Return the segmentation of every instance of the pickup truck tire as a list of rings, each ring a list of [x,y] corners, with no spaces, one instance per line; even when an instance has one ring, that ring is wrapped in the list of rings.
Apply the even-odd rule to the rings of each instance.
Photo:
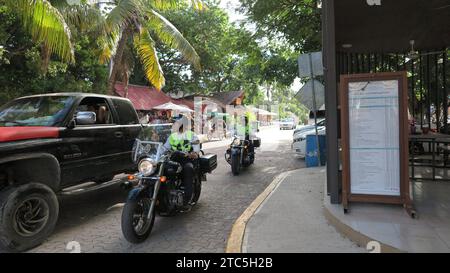
[[[0,193],[0,245],[10,251],[15,252],[21,252],[41,244],[52,232],[57,222],[59,210],[59,204],[56,195],[48,186],[37,183],[31,183],[12,187],[6,189]]]

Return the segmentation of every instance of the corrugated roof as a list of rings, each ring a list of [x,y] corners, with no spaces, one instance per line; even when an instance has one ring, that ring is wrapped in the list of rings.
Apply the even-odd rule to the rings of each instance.
[[[172,102],[179,105],[185,106],[191,109],[192,110],[194,110],[194,103],[193,101],[181,98],[182,99],[172,99]]]
[[[132,85],[128,85],[128,96],[127,98],[131,101],[134,106],[136,110],[147,110],[145,111],[152,110],[156,106],[172,101],[175,103],[171,98],[161,91],[151,88],[144,86]],[[121,81],[115,84],[115,91],[119,96],[123,97],[125,96],[124,85]]]
[[[195,102],[194,102],[196,97],[197,98],[201,99],[203,106],[207,106],[205,105],[209,103],[213,103],[217,104],[217,106],[224,108],[226,107],[226,105],[220,101],[210,96],[200,95],[188,95],[190,96],[186,96],[181,99],[179,99],[189,103],[188,106],[191,107],[191,106],[194,107]]]
[[[243,95],[244,91],[242,90],[240,91],[222,92],[211,95],[211,99],[212,98],[224,104],[224,105],[228,105],[232,103],[235,100]]]

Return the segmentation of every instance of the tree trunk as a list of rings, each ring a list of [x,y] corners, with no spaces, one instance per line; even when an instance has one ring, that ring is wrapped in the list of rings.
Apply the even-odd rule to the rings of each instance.
[[[128,93],[129,79],[129,75],[128,71],[124,73],[124,86],[125,84],[124,89],[124,97],[127,98],[128,98]]]
[[[107,94],[110,95],[115,95],[115,84],[117,80],[117,76],[120,75],[119,71],[120,63],[122,62],[122,58],[128,38],[129,34],[128,27],[126,27],[123,31],[117,47],[116,52],[113,58],[112,63],[112,67],[110,76],[108,82]]]
[[[48,68],[50,60],[51,55],[50,50],[45,44],[42,44],[41,49],[41,58],[40,71],[42,75],[46,75],[48,71]]]

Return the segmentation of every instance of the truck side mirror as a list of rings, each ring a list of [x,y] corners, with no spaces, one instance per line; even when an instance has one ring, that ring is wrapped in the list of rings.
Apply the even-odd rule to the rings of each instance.
[[[74,120],[75,120],[76,125],[91,125],[96,123],[96,114],[95,112],[83,111],[77,113]]]

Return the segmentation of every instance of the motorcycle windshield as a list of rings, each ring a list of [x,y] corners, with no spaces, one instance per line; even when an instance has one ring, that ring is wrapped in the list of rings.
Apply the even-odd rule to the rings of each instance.
[[[157,142],[165,143],[166,141],[169,137],[171,133],[172,129],[172,124],[154,124],[150,125],[144,125],[143,129],[139,135],[138,139],[142,141],[146,141]]]
[[[141,158],[149,158],[157,162],[159,159],[163,151],[163,145],[167,140],[171,133],[172,125],[170,124],[157,124],[153,125],[144,126],[139,136],[134,143],[132,157],[133,155],[133,160],[136,164]]]

